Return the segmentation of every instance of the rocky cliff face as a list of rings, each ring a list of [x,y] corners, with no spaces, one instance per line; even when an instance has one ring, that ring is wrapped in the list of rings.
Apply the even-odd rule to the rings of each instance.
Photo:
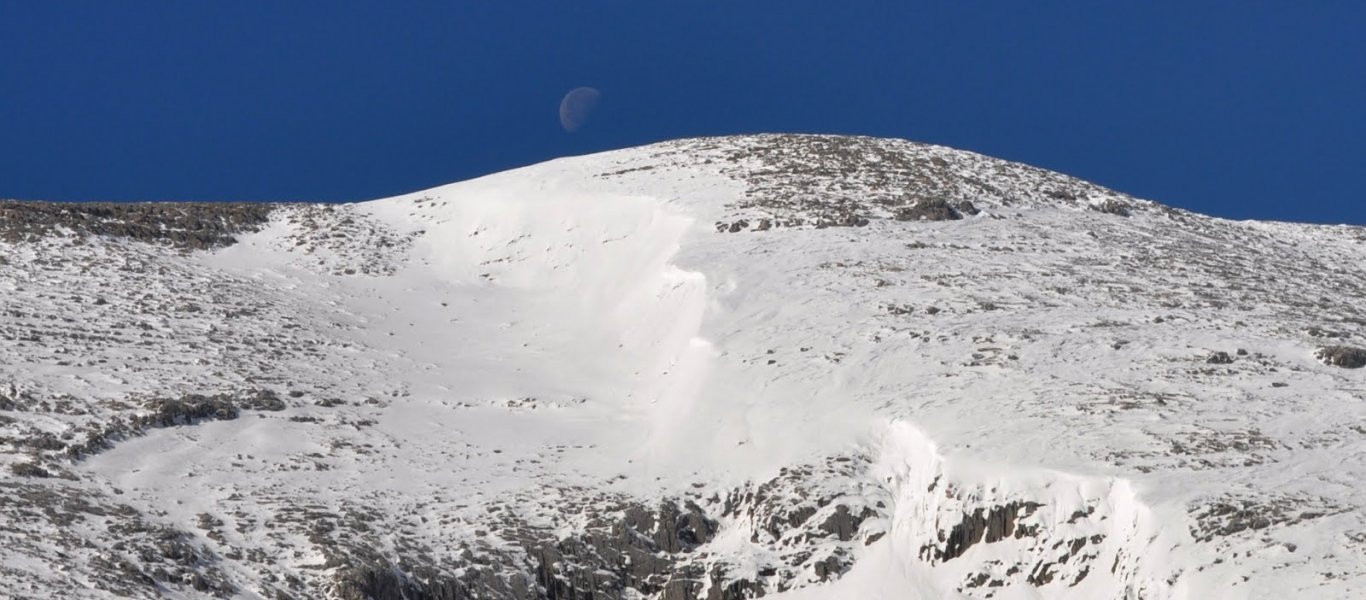
[[[875,138],[769,135],[687,140],[558,161],[393,199],[350,205],[0,203],[0,596],[19,598],[200,597],[381,599],[696,599],[1008,596],[1024,590],[1045,598],[1358,597],[1366,588],[1366,368],[1366,229],[1225,221],[1138,200],[1067,176],[945,148]]]

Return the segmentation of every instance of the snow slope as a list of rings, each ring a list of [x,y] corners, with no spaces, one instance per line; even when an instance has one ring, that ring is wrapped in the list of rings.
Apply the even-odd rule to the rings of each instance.
[[[1320,349],[1366,345],[1366,229],[1212,219],[1139,200],[1061,175],[951,149],[895,140],[817,136],[751,136],[684,140],[546,163],[400,197],[346,206],[284,205],[232,232],[236,242],[192,247],[88,224],[134,220],[115,211],[0,240],[0,434],[6,443],[0,593],[9,597],[472,598],[1354,598],[1366,593],[1366,371],[1325,363]],[[31,209],[13,205],[8,231],[33,231]]]

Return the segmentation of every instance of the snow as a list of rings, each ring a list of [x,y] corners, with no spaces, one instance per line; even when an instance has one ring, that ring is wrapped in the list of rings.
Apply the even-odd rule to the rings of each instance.
[[[98,404],[132,397],[218,391],[260,381],[303,392],[283,413],[246,412],[239,419],[152,430],[72,466],[79,478],[158,519],[190,530],[202,512],[224,519],[223,542],[196,534],[207,547],[259,548],[298,573],[327,561],[299,530],[267,528],[285,506],[370,507],[398,530],[453,556],[463,539],[512,549],[512,541],[484,533],[491,506],[570,536],[582,526],[569,498],[580,488],[645,499],[706,496],[769,481],[784,468],[848,455],[866,458],[867,469],[805,484],[877,513],[861,524],[847,573],[820,583],[808,568],[780,598],[1350,598],[1366,589],[1366,373],[1320,365],[1308,327],[1324,327],[1361,344],[1366,235],[1360,229],[1232,221],[1174,212],[1095,187],[1073,200],[1048,197],[1046,187],[1082,185],[1065,177],[948,149],[894,142],[866,157],[872,171],[886,165],[885,151],[945,160],[954,179],[996,181],[998,196],[963,187],[982,213],[956,221],[904,222],[875,217],[867,227],[788,227],[720,234],[714,223],[782,217],[779,208],[745,203],[753,190],[773,188],[762,158],[726,158],[756,138],[678,142],[555,161],[394,198],[327,209],[283,208],[264,229],[223,250],[187,254],[108,238],[82,246],[0,244],[9,262],[0,275],[11,325],[39,324],[42,311],[78,315],[92,330],[117,331],[138,320],[160,335],[151,346],[119,343],[0,345],[0,379]],[[931,557],[963,515],[1014,502],[1038,505],[1021,523],[1039,534],[976,543],[949,561]],[[784,546],[751,541],[756,524],[738,516],[719,517],[721,532],[698,551],[749,576],[790,557]],[[1269,524],[1200,541],[1199,516],[1215,502],[1244,503]],[[41,265],[54,256],[142,262],[165,276]],[[265,597],[259,566],[225,560],[242,598]],[[142,292],[204,304],[203,312],[168,313],[138,308]],[[59,434],[80,420],[71,415],[4,413]],[[109,306],[58,307],[56,295],[107,295]],[[334,242],[326,229],[344,219],[364,231]],[[1130,218],[1092,210],[1112,199],[1135,207]],[[0,554],[14,569],[41,570],[30,555]],[[241,343],[246,339],[290,340],[277,354]],[[1207,364],[1207,354],[1241,349],[1232,365]],[[1053,578],[1030,584],[1030,569],[1048,562]],[[221,307],[241,305],[258,311],[225,321]],[[847,177],[856,190],[882,193],[859,173]],[[816,555],[839,546],[832,540],[813,540]],[[310,209],[321,234],[299,221]],[[59,365],[62,354],[85,362]]]

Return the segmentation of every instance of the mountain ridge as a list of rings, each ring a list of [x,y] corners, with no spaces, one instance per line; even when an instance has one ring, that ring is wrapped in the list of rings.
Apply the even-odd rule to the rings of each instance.
[[[875,138],[766,135],[684,140],[554,161],[381,201],[341,205],[271,205],[266,215],[243,208],[128,208],[151,224],[81,211],[0,205],[0,283],[6,296],[3,392],[10,489],[80,507],[11,531],[10,595],[56,590],[105,596],[617,598],[875,597],[879,594],[986,597],[1029,592],[1048,597],[1273,597],[1294,592],[1346,597],[1362,589],[1363,465],[1362,371],[1346,368],[1366,329],[1361,302],[1366,232],[1359,228],[1218,220],[1130,197],[1072,178],[949,148]],[[71,558],[87,543],[124,562],[69,561],[33,543],[54,530]],[[94,522],[125,514],[125,550]]]

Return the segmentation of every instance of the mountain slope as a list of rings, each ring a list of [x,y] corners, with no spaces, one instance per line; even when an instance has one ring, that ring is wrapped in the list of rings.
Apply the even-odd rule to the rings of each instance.
[[[769,135],[686,140],[550,162],[392,199],[349,205],[0,205],[0,435],[6,441],[0,593],[16,597],[650,598],[1051,597],[1069,598],[1356,597],[1366,588],[1366,369],[1355,368],[1366,331],[1366,229],[1220,220],[1139,200],[1055,173],[941,147],[869,138]]]

